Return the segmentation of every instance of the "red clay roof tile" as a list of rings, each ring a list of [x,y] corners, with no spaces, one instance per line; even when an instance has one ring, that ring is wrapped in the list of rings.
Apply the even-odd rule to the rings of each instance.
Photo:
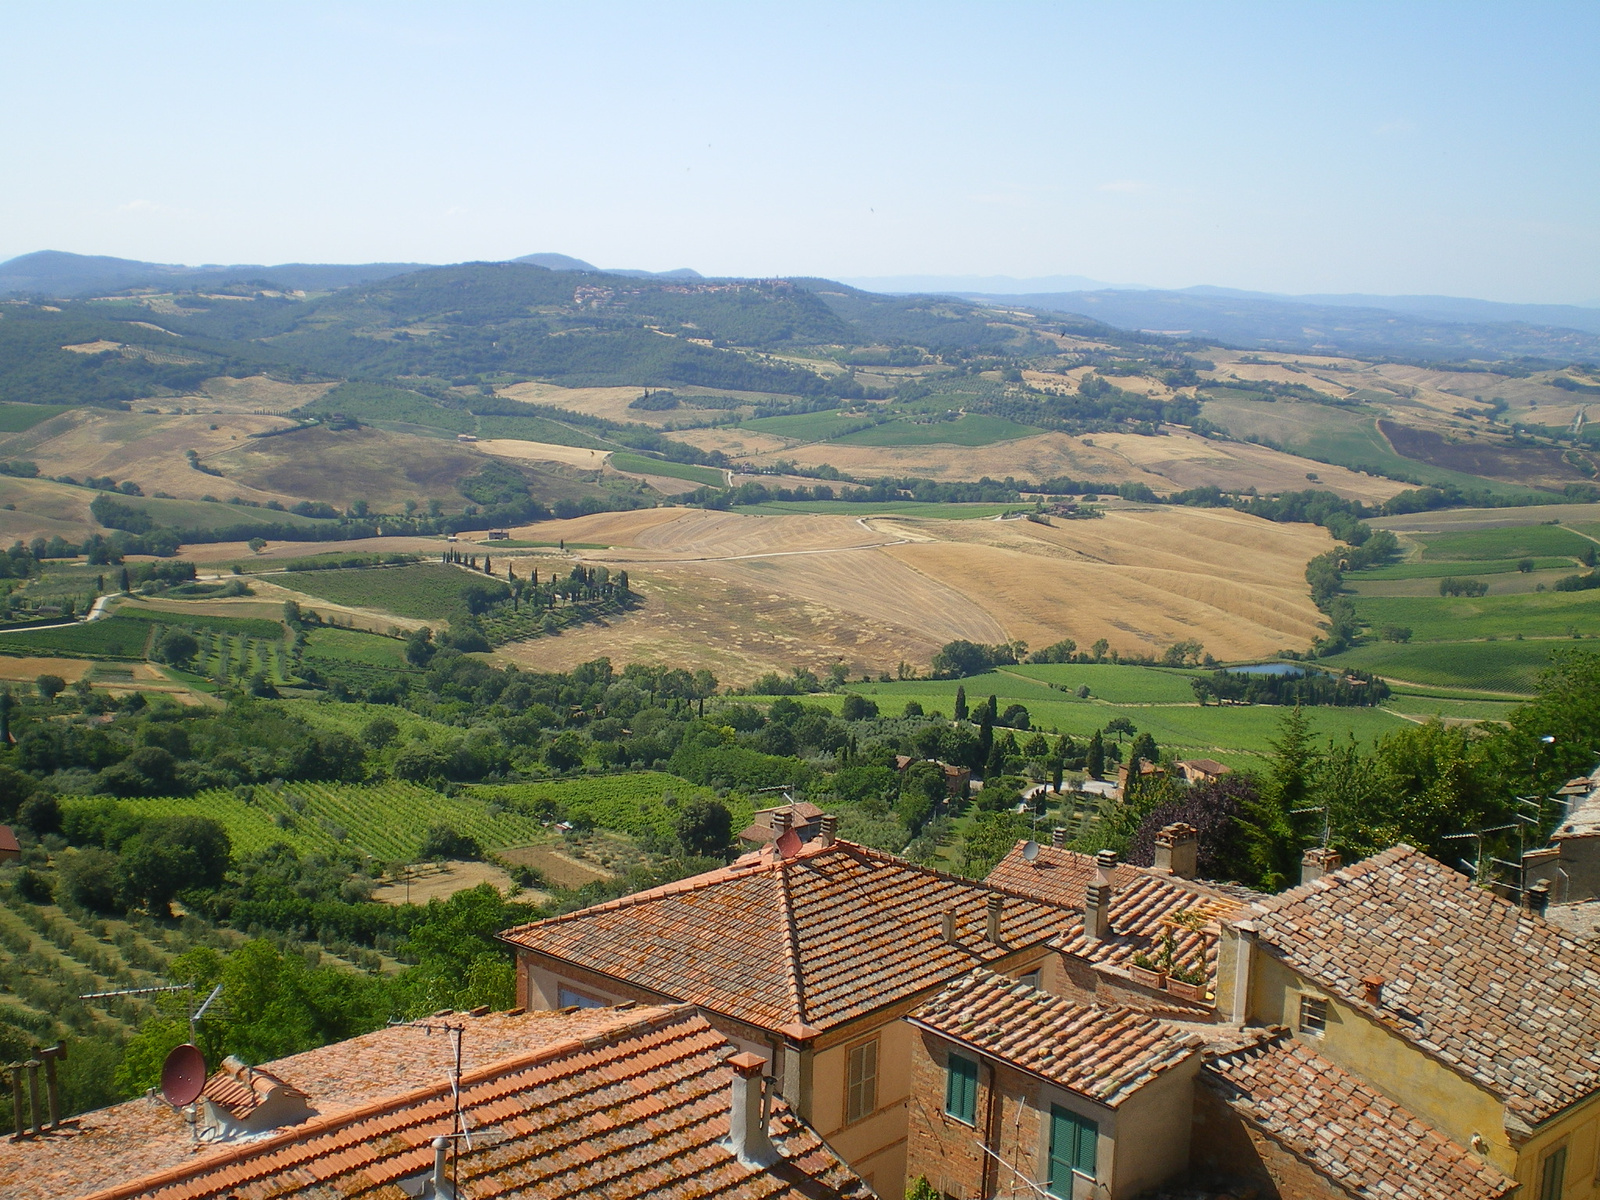
[[[641,894],[505,931],[503,940],[774,1031],[795,1025],[821,1031],[935,986],[977,965],[1038,945],[1067,927],[1064,913],[1031,897],[944,874],[850,842],[811,844],[787,860],[765,849],[718,870]],[[987,940],[987,904],[992,895],[1002,899],[1000,943]],[[948,909],[957,913],[957,944],[944,941],[942,915]]]
[[[1210,1059],[1202,1069],[1202,1081],[1251,1124],[1353,1196],[1383,1196],[1395,1200],[1498,1200],[1516,1190],[1519,1185],[1357,1078],[1319,1056],[1285,1031],[1274,1030],[1258,1043]]]
[[[1535,1125],[1600,1089],[1600,957],[1551,923],[1491,894],[1458,872],[1403,844],[1260,903],[1252,917],[1259,946],[1358,1010],[1485,1087],[1525,1121]],[[1385,979],[1378,1005],[1371,1004],[1361,980],[1368,975]]]
[[[1199,1053],[1202,1040],[1144,1014],[1121,1008],[1099,1008],[1078,1004],[979,968],[952,985],[910,1016],[911,1023],[1114,1108],[1155,1078]]]

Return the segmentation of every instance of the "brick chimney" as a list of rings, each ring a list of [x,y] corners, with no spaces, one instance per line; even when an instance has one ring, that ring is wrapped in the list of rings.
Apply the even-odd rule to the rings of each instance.
[[[820,817],[818,841],[820,845],[824,847],[832,846],[837,838],[838,817],[834,814],[824,814]]]
[[[1548,881],[1539,881],[1529,886],[1525,889],[1523,897],[1525,906],[1529,912],[1542,918],[1546,916],[1550,897],[1550,885]]]
[[[945,942],[952,945],[957,944],[957,915],[954,909],[948,909],[943,912],[941,916],[942,935]]]
[[[766,1060],[744,1051],[728,1060],[734,1072],[731,1086],[730,1129],[725,1145],[745,1167],[767,1168],[779,1160],[779,1155],[768,1136],[765,1108],[763,1068]]]
[[[770,820],[770,829],[775,839],[782,836],[790,828],[791,813],[788,808],[781,808],[772,812]]]
[[[1113,892],[1112,873],[1117,866],[1118,856],[1113,850],[1102,850],[1096,856],[1096,881],[1087,888],[1084,915],[1085,936],[1093,940],[1103,940],[1111,934],[1109,911]]]
[[[1383,990],[1385,982],[1382,976],[1370,975],[1361,979],[1365,1001],[1374,1007],[1381,1007],[1383,1000]]]
[[[1067,841],[1067,829],[1060,827],[1056,827],[1052,829],[1051,838],[1051,844],[1053,848],[1060,849],[1064,849]]]
[[[1198,831],[1191,825],[1181,822],[1164,826],[1155,836],[1154,869],[1164,871],[1177,878],[1194,879],[1198,871]]]
[[[1315,847],[1305,852],[1302,859],[1301,884],[1308,884],[1342,867],[1342,858],[1337,852],[1327,847]]]
[[[1003,912],[1004,899],[1001,895],[992,894],[987,897],[987,917],[986,936],[991,943],[1000,944],[1001,940],[1001,923]]]

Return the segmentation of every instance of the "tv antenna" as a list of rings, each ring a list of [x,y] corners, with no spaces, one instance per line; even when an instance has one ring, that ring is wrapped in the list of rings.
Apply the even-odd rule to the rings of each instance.
[[[460,1196],[459,1181],[459,1145],[464,1140],[469,1151],[472,1147],[467,1119],[462,1107],[461,1082],[463,1055],[463,1039],[466,1026],[463,1022],[425,1019],[411,1022],[394,1022],[423,1032],[430,1037],[436,1032],[443,1032],[451,1039],[453,1052],[453,1066],[449,1080],[452,1097],[452,1131],[448,1139],[451,1146],[451,1187],[453,1195]]]

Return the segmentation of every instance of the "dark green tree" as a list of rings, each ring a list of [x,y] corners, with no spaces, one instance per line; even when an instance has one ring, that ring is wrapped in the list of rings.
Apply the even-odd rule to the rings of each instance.
[[[674,830],[686,854],[701,857],[722,857],[732,842],[733,831],[731,811],[718,799],[699,799],[686,804],[674,820]]]
[[[1085,761],[1085,771],[1091,778],[1098,779],[1102,777],[1105,769],[1105,752],[1103,739],[1101,731],[1097,730],[1091,735],[1086,752]]]
[[[964,686],[958,685],[955,697],[953,715],[956,721],[965,721],[968,717],[968,704]]]

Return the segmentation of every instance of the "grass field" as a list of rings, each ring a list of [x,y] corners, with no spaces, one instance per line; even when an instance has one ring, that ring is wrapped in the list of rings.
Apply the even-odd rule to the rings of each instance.
[[[14,403],[2,403],[0,407],[0,433],[16,433],[26,431],[51,416],[59,415],[64,409],[55,406]]]
[[[477,417],[478,437],[494,439],[511,439],[597,449],[615,449],[614,445],[583,431],[560,422],[537,416],[502,416],[494,415]]]
[[[343,569],[294,573],[274,578],[284,587],[336,603],[379,610],[421,620],[460,619],[467,611],[460,597],[461,590],[473,582],[473,576],[457,567],[438,563],[425,563],[401,567],[374,569]]]
[[[1186,757],[1210,757],[1236,767],[1259,765],[1287,710],[1277,706],[1198,706],[1184,677],[1153,668],[1088,666],[1059,668],[1021,668],[1030,671],[1082,671],[1093,693],[1089,701],[1051,690],[1035,680],[1014,674],[1008,669],[959,681],[917,681],[851,685],[848,690],[873,698],[884,716],[899,716],[908,700],[917,700],[927,712],[938,711],[951,716],[957,684],[965,688],[970,707],[994,694],[1002,711],[1012,702],[1027,706],[1033,727],[1066,733],[1081,741],[1115,717],[1127,717],[1140,732],[1150,732],[1160,747]],[[1405,724],[1403,718],[1381,709],[1314,707],[1305,710],[1318,736],[1368,741]],[[1173,697],[1169,699],[1116,703],[1093,695],[1097,682],[1115,695]],[[843,696],[820,696],[807,699],[836,710]]]
[[[117,496],[113,500],[148,514],[158,525],[182,529],[223,529],[247,523],[268,523],[304,529],[326,526],[326,521],[290,513],[248,506],[206,501]],[[226,480],[215,480],[215,493],[226,496],[229,485]]]
[[[69,657],[104,657],[141,660],[152,626],[150,622],[118,615],[103,620],[52,629],[21,631],[0,635],[0,653],[32,655],[61,655]]]
[[[1022,425],[1004,418],[986,415],[967,414],[954,421],[937,421],[929,423],[896,420],[864,430],[830,439],[840,444],[863,446],[911,446],[949,444],[971,447],[978,447],[1034,435],[1042,431],[1034,427]]]
[[[1560,525],[1531,525],[1526,526],[1456,532],[1433,532],[1408,535],[1424,544],[1423,558],[1424,562],[1517,560],[1523,557],[1556,556],[1573,559],[1597,547],[1594,541]]]
[[[662,476],[686,480],[708,486],[721,487],[726,486],[726,475],[715,468],[671,462],[638,454],[618,451],[612,454],[609,460],[611,466],[619,471]]]
[[[1455,642],[1487,638],[1544,637],[1600,634],[1600,591],[1527,593],[1478,597],[1426,597],[1356,596],[1354,600],[1358,616],[1375,630],[1391,625],[1412,629],[1412,642]]]
[[[1324,661],[1330,666],[1354,668],[1438,688],[1473,690],[1504,694],[1531,695],[1539,672],[1547,665],[1551,654],[1562,647],[1588,645],[1566,639],[1508,640],[1415,644],[1376,643],[1356,647]]]
[[[1505,574],[1518,571],[1518,560],[1501,559],[1447,562],[1410,562],[1369,569],[1347,576],[1350,581],[1358,584],[1365,581],[1386,581]],[[1572,559],[1565,557],[1536,557],[1534,570],[1575,569]]]
[[[827,441],[870,428],[881,419],[878,415],[841,414],[832,410],[798,415],[763,418],[744,422],[737,428],[806,442]]]
[[[305,653],[308,658],[318,658],[400,670],[410,669],[404,655],[404,643],[400,640],[357,631],[330,628],[312,630],[306,638]]]
[[[126,603],[116,610],[116,617],[168,625],[196,628],[204,628],[232,635],[258,639],[281,639],[285,630],[280,622],[265,619],[218,616],[148,609]]]

